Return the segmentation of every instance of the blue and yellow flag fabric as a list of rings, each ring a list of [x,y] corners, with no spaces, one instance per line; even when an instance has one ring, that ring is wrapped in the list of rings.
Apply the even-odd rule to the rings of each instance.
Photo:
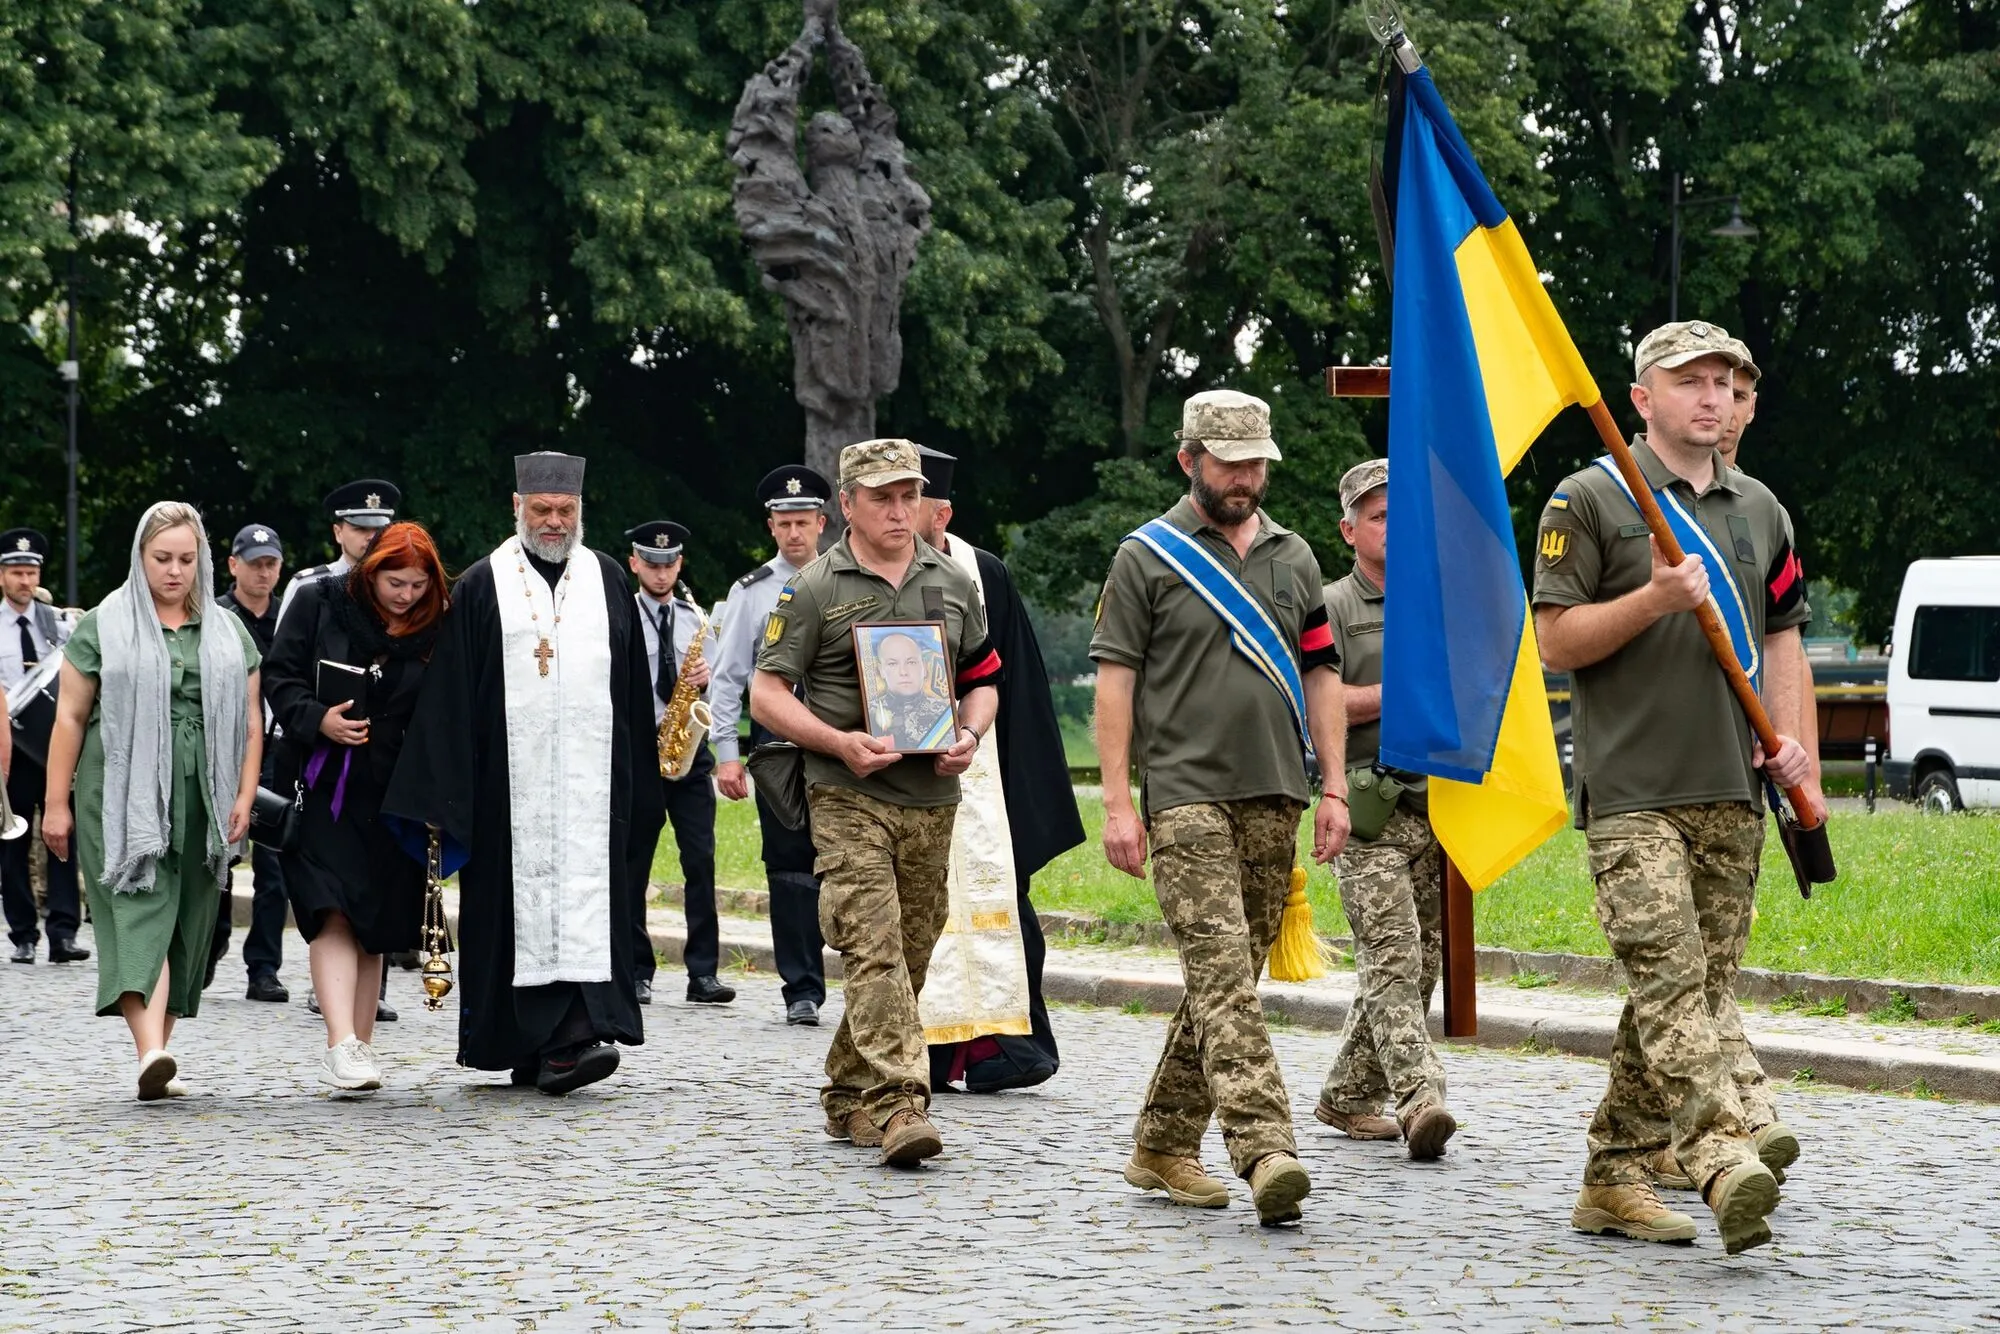
[[[1394,244],[1389,449],[1391,475],[1380,762],[1431,775],[1430,818],[1444,848],[1473,888],[1485,887],[1564,825],[1567,812],[1528,597],[1522,581],[1504,478],[1564,406],[1595,402],[1599,393],[1556,312],[1517,230],[1488,185],[1425,69],[1400,80],[1391,111],[1387,166]]]

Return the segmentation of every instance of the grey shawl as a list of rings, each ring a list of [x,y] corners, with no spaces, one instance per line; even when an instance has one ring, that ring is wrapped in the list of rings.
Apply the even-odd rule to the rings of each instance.
[[[101,739],[105,757],[103,829],[105,856],[102,882],[116,892],[131,893],[153,889],[158,860],[170,844],[173,750],[170,717],[170,661],[163,632],[146,579],[138,537],[135,533],[128,579],[97,607],[102,662],[99,685]],[[247,741],[248,670],[233,616],[216,602],[207,533],[198,520],[195,525],[200,554],[194,602],[203,628],[199,648],[208,794],[207,862],[218,886],[226,880],[234,848],[224,842],[227,818],[236,800]],[[158,505],[141,518],[137,533],[143,533]]]

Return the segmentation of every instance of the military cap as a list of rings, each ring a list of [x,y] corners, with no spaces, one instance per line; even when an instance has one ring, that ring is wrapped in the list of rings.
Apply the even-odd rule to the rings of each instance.
[[[1175,438],[1184,444],[1200,443],[1208,453],[1227,463],[1259,459],[1279,460],[1282,456],[1270,433],[1268,404],[1257,397],[1231,390],[1208,390],[1190,397],[1183,407],[1183,424]]]
[[[780,512],[822,509],[832,493],[832,488],[818,472],[802,465],[784,465],[769,472],[757,483],[756,498],[768,511]]]
[[[955,456],[918,444],[920,464],[923,475],[923,493],[926,498],[942,501],[949,501],[956,460]]]
[[[1359,463],[1343,474],[1339,484],[1339,494],[1343,510],[1350,509],[1362,498],[1376,489],[1388,485],[1388,463],[1386,459],[1372,458]]]
[[[624,536],[632,543],[633,553],[647,563],[664,565],[673,563],[681,558],[690,530],[681,524],[662,520],[642,524],[627,531]]]
[[[859,442],[845,447],[840,454],[840,484],[843,490],[852,486],[879,487],[905,480],[924,480],[920,456],[914,442],[905,439],[885,438]]]
[[[1747,344],[1733,337],[1727,340],[1740,363],[1741,367],[1751,375],[1753,382],[1761,379],[1761,371],[1753,361]]]
[[[361,479],[337,488],[328,494],[324,502],[332,517],[356,527],[375,529],[386,527],[392,520],[401,500],[400,490],[393,484],[381,479]]]
[[[515,493],[523,496],[541,494],[581,496],[586,462],[584,458],[553,451],[538,451],[515,457],[516,475]]]
[[[236,534],[231,547],[231,555],[240,559],[253,560],[269,556],[283,557],[282,544],[275,531],[267,525],[253,524],[244,527]]]
[[[49,550],[49,539],[41,532],[32,528],[20,527],[0,533],[0,565],[32,565],[39,566],[45,563]]]
[[[1634,358],[1634,379],[1642,378],[1646,370],[1655,366],[1674,369],[1706,356],[1721,356],[1733,366],[1740,366],[1745,358],[1734,349],[1742,346],[1720,326],[1702,321],[1681,321],[1660,326],[1645,336],[1638,344]]]

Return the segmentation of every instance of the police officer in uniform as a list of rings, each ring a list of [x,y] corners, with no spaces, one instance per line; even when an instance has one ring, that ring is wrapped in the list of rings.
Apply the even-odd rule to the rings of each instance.
[[[624,534],[632,547],[627,563],[641,584],[635,598],[646,644],[653,700],[652,710],[633,719],[644,732],[634,740],[631,852],[634,964],[639,1003],[650,1004],[656,963],[645,919],[647,888],[660,834],[671,821],[683,875],[687,934],[683,959],[689,975],[686,998],[695,1003],[724,1004],[734,1000],[736,992],[719,981],[719,934],[715,890],[715,830],[714,757],[706,740],[699,744],[692,767],[682,779],[664,779],[657,763],[657,733],[701,624],[701,613],[681,579],[688,528],[662,519],[637,526]],[[707,689],[713,670],[705,659],[690,667],[685,683],[697,690]]]
[[[297,590],[305,583],[322,577],[346,575],[360,559],[375,534],[392,522],[401,500],[400,489],[383,479],[360,479],[337,488],[326,496],[323,502],[331,517],[331,535],[340,554],[334,561],[297,571],[283,596],[278,613],[280,620]]]
[[[750,795],[751,787],[741,755],[738,722],[769,614],[792,579],[817,556],[831,487],[816,471],[796,464],[772,470],[757,484],[756,497],[767,513],[767,526],[779,548],[774,556],[737,580],[713,617],[717,644],[710,695],[712,713],[711,738],[718,763],[717,789],[732,802]],[[826,994],[815,853],[809,829],[789,830],[772,815],[760,797],[757,806],[769,897],[774,952],[789,1024],[815,1025]],[[750,729],[751,746],[772,741],[774,735],[753,720]]]
[[[0,693],[13,702],[30,674],[68,638],[69,628],[51,607],[36,598],[50,543],[44,534],[26,527],[0,532]],[[30,877],[30,835],[0,842],[0,887],[14,963],[33,964],[39,935],[37,906]],[[77,945],[74,938],[82,920],[74,860],[57,858],[51,853],[47,858],[46,923],[51,963],[88,960],[90,951]],[[15,815],[33,822],[44,801],[45,769],[15,746],[6,778],[8,800]]]
[[[282,574],[283,554],[281,540],[269,524],[244,525],[233,540],[228,564],[233,586],[216,601],[242,619],[262,657],[269,658],[280,607],[275,591]],[[276,1003],[287,1003],[290,994],[278,978],[287,905],[279,853],[254,841],[251,845],[254,890],[250,924],[242,954],[248,975],[246,999]],[[231,892],[225,884],[209,966],[212,981],[214,967],[227,950],[232,923]],[[273,768],[277,749],[266,736],[264,786],[274,787]]]
[[[821,923],[829,943],[845,957],[844,1014],[826,1060],[822,1099],[828,1135],[881,1150],[881,1164],[907,1167],[942,1152],[941,1138],[927,1117],[931,1070],[917,1003],[933,948],[948,915],[947,876],[959,781],[995,716],[1001,667],[971,575],[915,535],[923,474],[917,449],[908,439],[877,439],[846,446],[840,457],[840,497],[848,532],[823,556],[793,578],[767,622],[752,684],[751,705],[755,719],[802,748],[813,830],[821,851]],[[948,752],[904,757],[868,730],[851,630],[860,623],[939,621],[959,700],[958,727]]]
[[[383,479],[363,478],[334,489],[323,501],[331,520],[331,536],[340,554],[334,561],[298,570],[286,590],[277,613],[280,622],[298,590],[306,583],[326,577],[345,577],[358,563],[377,532],[391,524],[401,501],[400,489]],[[387,967],[383,969],[377,1022],[397,1021],[397,1013],[386,1001]],[[315,1015],[320,1013],[316,999],[309,988],[306,1008]]]
[[[1404,786],[1393,813],[1373,837],[1352,836],[1338,863],[1338,888],[1356,944],[1356,994],[1344,1026],[1340,1046],[1315,1109],[1316,1118],[1358,1140],[1404,1140],[1411,1159],[1437,1159],[1457,1126],[1445,1103],[1445,1078],[1425,1023],[1442,962],[1441,913],[1443,853],[1428,820],[1426,782],[1421,776],[1375,770],[1380,733],[1388,483],[1387,460],[1370,459],[1349,470],[1341,480],[1342,534],[1357,553],[1353,572],[1324,588],[1324,602],[1341,661],[1350,794],[1357,776],[1379,785],[1386,777]],[[1394,1097],[1394,1120],[1379,1114],[1384,1096]]]
[[[1589,1158],[1571,1223],[1580,1230],[1658,1241],[1691,1241],[1697,1224],[1659,1201],[1648,1175],[1663,1148],[1711,1210],[1728,1253],[1770,1242],[1780,1171],[1800,1152],[1796,1136],[1780,1122],[1756,1128],[1733,1078],[1730,1036],[1714,1018],[1748,941],[1754,880],[1765,835],[1759,767],[1780,786],[1811,785],[1811,761],[1797,741],[1803,625],[1810,617],[1787,514],[1765,486],[1723,463],[1717,448],[1732,417],[1732,380],[1742,361],[1726,331],[1705,321],[1664,325],[1639,341],[1632,401],[1649,428],[1631,446],[1641,472],[1678,528],[1691,559],[1668,566],[1614,469],[1595,463],[1561,482],[1541,516],[1534,595],[1537,634],[1546,666],[1572,673],[1575,695],[1575,811],[1587,837],[1599,919],[1630,983],[1611,1058],[1608,1087],[1589,1129]],[[1755,652],[1767,709],[1783,743],[1768,757],[1756,743],[1692,612],[1707,601]]]

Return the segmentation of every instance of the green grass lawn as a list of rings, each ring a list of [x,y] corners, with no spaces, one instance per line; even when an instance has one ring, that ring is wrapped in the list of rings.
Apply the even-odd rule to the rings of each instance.
[[[1901,980],[2000,984],[2000,819],[1977,815],[1933,817],[1907,812],[1835,815],[1830,831],[1842,878],[1802,901],[1774,836],[1767,841],[1758,917],[1746,962],[1755,967]],[[1479,942],[1523,950],[1607,954],[1594,914],[1581,833],[1566,828],[1475,901],[1475,934]],[[1105,863],[1100,848],[1102,801],[1082,801],[1087,840],[1036,875],[1037,905],[1126,922],[1159,919],[1150,883],[1124,876]],[[718,881],[727,886],[763,887],[756,816],[750,802],[724,802],[718,820]],[[1330,872],[1313,865],[1308,884],[1316,925],[1324,935],[1347,933]],[[671,837],[665,837],[654,878],[675,883],[680,877]],[[1309,826],[1302,829],[1300,860],[1309,865]]]

